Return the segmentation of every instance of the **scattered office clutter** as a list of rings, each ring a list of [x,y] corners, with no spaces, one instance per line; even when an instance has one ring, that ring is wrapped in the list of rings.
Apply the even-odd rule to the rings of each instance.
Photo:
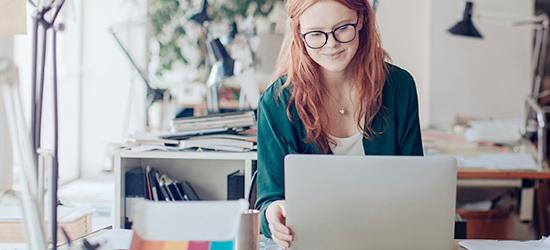
[[[195,150],[202,151],[208,150],[212,151],[240,152],[246,152],[256,150],[257,137],[256,136],[256,130],[252,128],[256,124],[254,111],[249,111],[245,112],[237,112],[216,114],[199,117],[176,118],[172,123],[172,132],[159,134],[161,135],[147,134],[135,135],[128,139],[126,147],[133,151],[150,151],[154,150],[169,151]]]
[[[236,243],[241,216],[248,208],[248,204],[246,200],[226,201],[212,201],[163,203],[147,201],[143,200],[139,205],[136,211],[136,220],[133,226],[134,233],[131,245],[131,249],[135,250],[148,249],[179,249],[186,250],[190,249],[213,250],[232,250],[236,249]]]
[[[468,122],[468,127],[465,132],[465,136],[468,141],[476,142],[481,141],[493,143],[498,144],[513,145],[518,143],[521,139],[521,122],[515,120],[493,119],[488,120],[477,120]]]
[[[193,201],[200,200],[200,198],[197,194],[194,189],[188,181],[177,181],[173,180],[167,175],[161,173],[149,166],[145,167],[146,168],[138,167],[127,171],[125,175],[126,179],[125,187],[126,189],[125,197],[142,198],[153,201]]]
[[[457,159],[459,167],[466,169],[488,169],[511,170],[521,170],[536,171],[542,168],[530,152],[529,144],[523,141],[518,141],[513,144],[501,144],[487,139],[491,138],[496,139],[499,132],[494,132],[489,135],[468,138],[467,134],[481,134],[478,132],[472,132],[469,127],[464,134],[454,133],[432,129],[423,131],[423,142],[426,155],[449,155],[453,156]],[[506,125],[492,124],[494,125],[482,126],[483,128],[475,131],[485,131],[490,127],[494,128],[499,127],[503,130],[508,129]],[[498,140],[500,143],[505,142],[502,140]],[[512,141],[506,139],[506,141],[511,143]]]

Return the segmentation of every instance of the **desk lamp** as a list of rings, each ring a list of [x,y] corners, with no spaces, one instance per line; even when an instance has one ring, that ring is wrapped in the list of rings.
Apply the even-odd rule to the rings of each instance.
[[[525,102],[525,115],[523,123],[522,134],[526,135],[527,131],[527,124],[533,112],[538,125],[537,132],[537,160],[540,166],[546,162],[546,127],[545,116],[550,113],[550,108],[546,107],[541,107],[538,101],[543,95],[541,91],[542,82],[545,75],[545,68],[549,30],[549,19],[547,14],[542,14],[519,20],[511,18],[505,18],[499,17],[500,20],[508,21],[512,27],[516,27],[528,25],[533,25],[535,28],[535,44],[533,49],[531,65],[534,77],[532,81],[531,91]],[[473,16],[474,5],[471,0],[467,0],[465,6],[463,17],[460,21],[447,30],[454,35],[479,39],[483,39],[483,35],[478,31],[473,22]],[[497,19],[487,15],[477,15],[478,18]]]
[[[201,4],[201,9],[196,13],[189,17],[189,20],[191,20],[201,25],[204,25],[204,23],[210,21],[210,17],[208,15],[208,2],[207,0],[203,0]]]
[[[117,44],[122,51],[132,67],[138,74],[141,79],[145,85],[146,89],[146,103],[145,114],[146,126],[150,128],[153,124],[152,125],[150,121],[149,110],[155,102],[168,100],[172,98],[169,89],[155,88],[151,82],[150,78],[144,70],[139,66],[135,57],[130,53],[130,49],[123,43],[121,38],[120,33],[118,26],[112,26],[109,28],[109,32],[115,40]],[[127,28],[131,25],[143,25],[145,23],[137,22],[135,23],[124,23],[125,28]]]
[[[473,2],[466,2],[465,8],[463,14],[463,18],[457,23],[448,30],[451,34],[476,38],[478,38],[482,39],[483,37],[476,27],[474,25],[472,19],[473,6]]]
[[[209,113],[217,113],[220,111],[219,106],[218,91],[218,87],[221,81],[226,78],[234,75],[234,71],[235,61],[229,55],[227,51],[218,38],[216,38],[210,42],[210,46],[216,61],[212,66],[209,77],[207,81],[207,107]]]

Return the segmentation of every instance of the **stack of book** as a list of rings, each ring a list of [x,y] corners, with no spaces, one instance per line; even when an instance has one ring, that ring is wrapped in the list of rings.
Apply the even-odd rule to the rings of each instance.
[[[127,147],[133,151],[147,151],[156,150],[171,151],[194,150],[202,151],[207,150],[234,152],[246,152],[256,150],[257,139],[255,126],[256,122],[254,111],[238,112],[216,114],[199,117],[193,117],[179,118],[172,121],[172,132],[155,135],[151,134],[133,135],[127,142]]]
[[[240,131],[245,130],[255,125],[256,123],[255,115],[253,111],[247,111],[245,112],[235,112],[214,114],[198,117],[192,117],[178,118],[173,120],[171,125],[172,129],[172,133],[165,137],[184,139],[184,138],[199,135],[217,133]]]

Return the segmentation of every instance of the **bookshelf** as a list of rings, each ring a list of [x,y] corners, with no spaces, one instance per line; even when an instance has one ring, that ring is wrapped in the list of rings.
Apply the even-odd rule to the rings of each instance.
[[[125,150],[121,150],[115,154],[115,204],[113,216],[113,228],[123,228],[126,216],[133,214],[133,198],[125,199],[125,172],[133,168],[140,167],[151,166],[177,180],[186,180],[190,182],[200,197],[205,200],[225,200],[227,193],[227,175],[238,170],[244,172],[245,198],[248,198],[251,177],[257,160],[257,152],[236,153],[228,152],[198,152],[194,151],[174,152],[148,151],[150,152],[136,152]]]

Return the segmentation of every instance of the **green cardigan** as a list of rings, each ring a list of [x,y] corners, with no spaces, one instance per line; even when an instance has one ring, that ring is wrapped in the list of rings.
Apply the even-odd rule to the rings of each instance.
[[[267,237],[272,238],[265,215],[265,210],[272,201],[285,199],[284,186],[284,157],[288,154],[319,154],[320,151],[315,144],[303,142],[306,135],[303,125],[298,116],[294,107],[291,107],[292,123],[288,118],[286,111],[291,92],[290,88],[284,89],[279,97],[275,96],[282,85],[285,81],[285,77],[281,77],[269,86],[260,99],[258,111],[258,159],[257,163],[258,173],[258,192],[255,206],[261,210],[261,232]],[[417,95],[414,80],[408,72],[391,64],[387,64],[388,72],[382,95],[382,108],[373,121],[372,126],[375,132],[383,132],[370,139],[363,139],[363,146],[366,155],[423,155],[418,113],[418,106]]]

